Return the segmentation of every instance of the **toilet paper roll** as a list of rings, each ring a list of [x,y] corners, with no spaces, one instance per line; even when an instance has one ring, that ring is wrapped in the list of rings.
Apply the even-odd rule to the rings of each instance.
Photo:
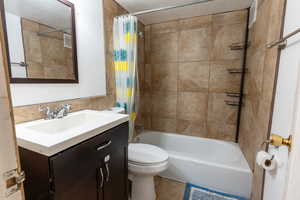
[[[261,151],[257,153],[256,161],[258,165],[265,169],[265,170],[270,171],[274,170],[276,168],[277,164],[277,163],[276,159],[272,159],[272,155],[271,155],[268,153],[264,151]]]

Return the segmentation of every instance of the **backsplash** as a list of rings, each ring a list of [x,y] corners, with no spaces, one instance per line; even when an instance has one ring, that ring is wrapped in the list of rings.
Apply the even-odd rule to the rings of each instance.
[[[27,106],[15,107],[13,108],[14,114],[15,123],[20,123],[35,120],[41,119],[44,117],[44,113],[39,111],[39,107],[42,106],[48,106],[53,109],[63,104],[70,104],[71,106],[71,112],[79,111],[84,109],[103,110],[112,107],[114,104],[115,98],[112,94],[104,97],[95,97],[85,98],[70,100],[55,102],[44,104],[40,104]]]
[[[232,74],[227,71],[231,69],[240,70],[243,65],[243,50],[232,51],[229,46],[235,43],[240,43],[244,44],[246,31],[247,17],[247,10],[237,11],[213,15],[196,17],[157,24],[149,25],[145,27],[145,65],[139,65],[141,83],[141,104],[140,115],[138,123],[144,126],[144,128],[159,131],[177,133],[202,137],[230,140],[235,141],[236,133],[237,113],[238,107],[226,105],[225,100],[232,101],[238,101],[238,98],[229,97],[226,93],[230,92],[239,93],[240,89],[241,78],[241,74]]]
[[[43,118],[43,114],[37,109],[41,106],[49,106],[53,108],[58,106],[62,104],[70,104],[72,107],[71,112],[87,109],[103,110],[114,106],[115,100],[115,80],[113,58],[113,40],[112,36],[113,26],[113,18],[116,16],[127,13],[128,12],[124,9],[113,0],[104,0],[104,19],[106,50],[106,78],[107,96],[99,97],[82,98],[63,101],[34,105],[14,107],[14,113],[15,123],[20,123],[39,119]],[[143,50],[143,43],[140,43],[141,47],[138,48]],[[143,29],[143,24],[139,23],[139,27]]]

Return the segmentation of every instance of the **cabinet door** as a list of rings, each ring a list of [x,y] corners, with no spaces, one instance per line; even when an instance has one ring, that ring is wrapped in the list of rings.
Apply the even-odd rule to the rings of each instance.
[[[104,188],[104,200],[128,200],[128,191],[127,187],[128,179],[128,159],[127,155],[128,155],[127,151],[128,147],[128,123],[126,123],[112,130],[112,143],[110,153],[109,162],[107,158],[105,164],[109,171],[109,178],[105,180],[106,182]],[[107,175],[107,171],[105,174]]]
[[[106,132],[89,140],[67,150],[55,156],[50,158],[51,175],[52,179],[52,185],[51,190],[53,190],[54,200],[103,200],[103,188],[100,187],[103,182],[104,175],[100,171],[102,164],[103,156],[98,148],[109,143],[111,139],[111,135],[110,132]]]

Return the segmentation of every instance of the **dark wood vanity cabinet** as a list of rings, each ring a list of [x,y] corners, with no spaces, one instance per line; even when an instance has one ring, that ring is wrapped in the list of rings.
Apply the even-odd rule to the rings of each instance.
[[[21,148],[20,149],[21,164],[26,174],[26,180],[24,184],[25,190],[26,200],[128,200],[127,190],[128,174],[128,162],[127,158],[128,140],[128,123],[125,123],[98,135],[53,156],[49,157]]]

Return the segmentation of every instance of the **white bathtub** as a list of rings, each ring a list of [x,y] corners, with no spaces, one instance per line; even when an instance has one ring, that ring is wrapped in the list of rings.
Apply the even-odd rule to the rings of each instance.
[[[187,182],[219,191],[247,198],[250,198],[252,179],[252,173],[240,149],[238,144],[224,141],[172,134],[150,131],[145,131],[137,137],[137,141],[141,143],[152,144],[161,147],[169,153],[169,168],[159,176],[182,182]]]

